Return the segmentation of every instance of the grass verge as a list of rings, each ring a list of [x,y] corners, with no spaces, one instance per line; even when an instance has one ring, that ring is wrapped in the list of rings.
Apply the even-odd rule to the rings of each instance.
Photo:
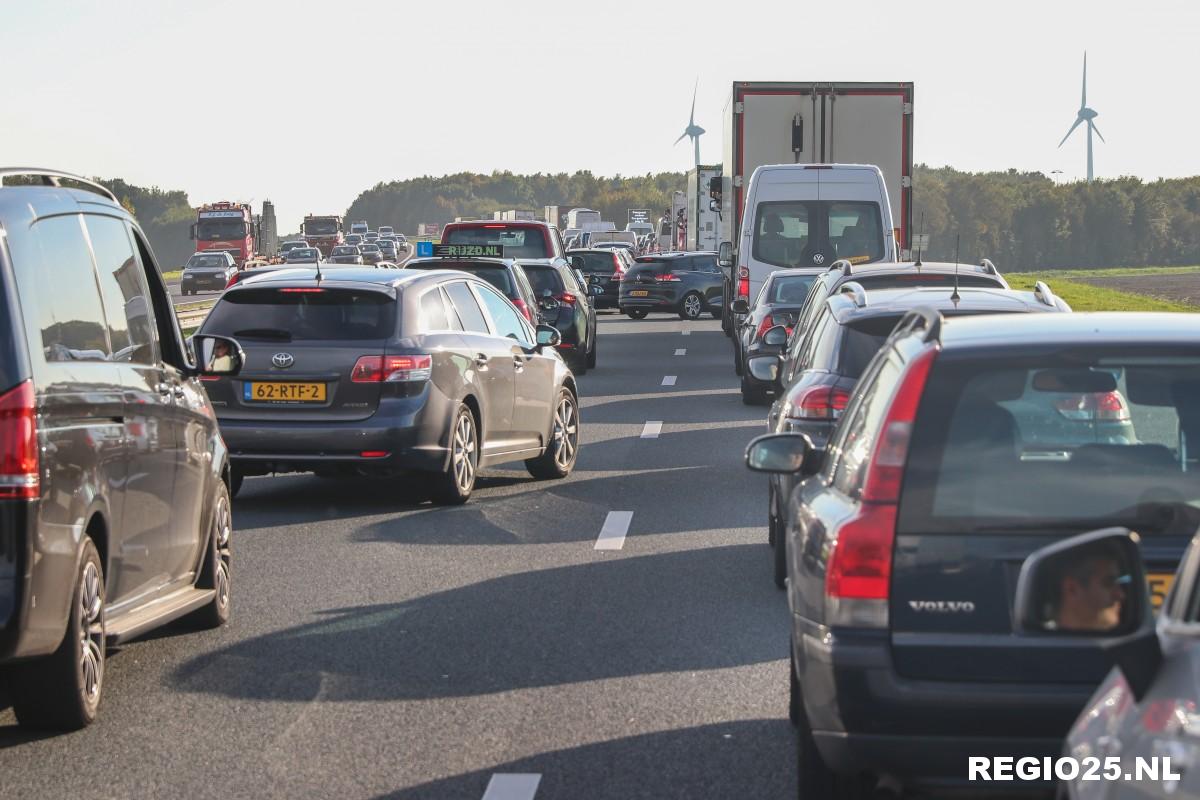
[[[1009,273],[1004,276],[1013,289],[1031,291],[1038,280],[1047,282],[1054,293],[1060,296],[1076,311],[1148,311],[1193,312],[1200,310],[1194,306],[1160,299],[1144,295],[1095,286],[1071,280],[1070,277],[1120,277],[1111,272],[1122,272],[1132,274],[1146,274],[1139,270],[1093,271],[1056,271],[1029,273]],[[1178,269],[1200,272],[1200,267]]]

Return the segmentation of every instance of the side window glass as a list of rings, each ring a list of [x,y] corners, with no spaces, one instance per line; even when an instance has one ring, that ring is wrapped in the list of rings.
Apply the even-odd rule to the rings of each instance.
[[[805,335],[805,340],[797,364],[797,370],[803,370],[814,366],[814,358],[817,353],[817,344],[820,340],[831,320],[831,314],[826,311],[817,318]]]
[[[181,329],[164,282],[150,250],[141,233],[135,228],[132,232],[141,273],[149,292],[159,344],[162,361],[177,368],[184,368],[191,360],[185,353]]]
[[[466,332],[490,333],[486,321],[473,293],[464,281],[456,281],[446,285],[445,288]]]
[[[450,329],[456,331],[463,331],[464,327],[453,305],[445,291],[445,287],[441,287],[440,292],[448,320]]]
[[[420,303],[421,307],[422,331],[438,331],[451,329],[441,292],[437,286],[423,294]]]
[[[863,387],[858,407],[853,418],[847,426],[839,448],[839,462],[833,476],[833,486],[850,497],[856,497],[860,489],[873,444],[891,399],[892,390],[900,373],[898,358],[890,348],[879,365],[878,370],[870,384]]]
[[[507,300],[489,287],[477,284],[473,286],[482,300],[494,324],[496,335],[510,338],[523,343],[529,343],[525,328],[519,315]]]
[[[24,303],[25,310],[35,309],[45,359],[50,362],[107,360],[111,354],[106,320],[90,252],[79,214],[42,219],[33,226],[30,239],[38,255],[20,273],[21,294],[34,297],[34,303]]]
[[[155,328],[154,317],[141,269],[136,257],[124,222],[115,218],[87,214],[84,218],[94,254],[107,320],[114,361],[153,365],[158,363],[158,339]]]

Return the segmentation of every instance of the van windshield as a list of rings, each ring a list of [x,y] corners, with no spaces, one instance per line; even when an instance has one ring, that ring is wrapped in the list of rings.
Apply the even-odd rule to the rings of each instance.
[[[884,241],[879,209],[876,203],[866,202],[782,201],[758,203],[753,230],[753,257],[757,260],[774,266],[789,267],[806,267],[826,265],[837,259],[847,259],[856,264],[882,260],[884,253]]]
[[[1059,360],[1040,359],[1038,363],[1001,363],[997,358],[970,364],[935,364],[916,422],[900,508],[902,528],[912,531],[1043,531],[1099,525],[1124,525],[1145,535],[1192,535],[1200,524],[1200,474],[1195,443],[1200,440],[1200,359],[1186,356],[1141,355],[1115,349],[1111,352],[1071,352]]]

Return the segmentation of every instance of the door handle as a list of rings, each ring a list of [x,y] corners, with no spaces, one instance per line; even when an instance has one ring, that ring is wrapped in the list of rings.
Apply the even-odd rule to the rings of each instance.
[[[172,386],[172,392],[175,398],[179,399],[183,399],[185,396],[185,390],[183,386],[179,384]]]
[[[474,361],[477,366],[482,368],[486,366],[491,358],[486,354],[482,353],[478,353],[475,358]]]
[[[161,382],[157,384],[156,389],[160,396],[165,400],[171,399],[173,392],[173,385],[167,382]]]

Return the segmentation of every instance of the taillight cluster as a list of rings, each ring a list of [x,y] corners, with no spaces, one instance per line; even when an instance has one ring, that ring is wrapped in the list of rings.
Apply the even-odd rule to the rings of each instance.
[[[902,376],[866,465],[858,514],[838,527],[836,540],[826,573],[825,591],[830,619],[833,624],[878,627],[886,627],[897,510],[901,483],[917,409],[936,351],[930,348],[911,361]]]
[[[679,277],[671,273],[663,273],[655,276],[655,282],[680,282],[681,280]]]
[[[849,393],[846,389],[830,385],[828,386],[816,386],[808,388],[795,398],[787,415],[790,419],[813,420],[834,420],[839,418],[848,405]]]
[[[416,355],[395,355],[383,356],[373,355],[360,357],[355,364],[351,374],[351,382],[359,383],[408,382],[429,380],[432,372],[432,357],[426,353]]]
[[[0,499],[36,499],[40,493],[40,469],[36,417],[36,402],[34,389],[31,381],[26,381],[0,396]]]
[[[749,270],[747,266],[739,267],[738,278],[737,297],[742,298],[749,299]]]
[[[520,297],[510,299],[513,304],[529,322],[533,323],[534,321],[530,310],[525,302]]]
[[[787,333],[790,338],[793,328],[787,319],[776,322],[771,314],[767,314],[761,322],[756,332],[755,341],[761,340],[767,331],[779,324],[784,325]]]
[[[1129,410],[1121,393],[1117,391],[1094,393],[1067,396],[1056,401],[1055,405],[1060,415],[1069,419],[1088,422],[1101,421],[1127,422],[1131,419]]]
[[[555,297],[559,302],[571,305],[575,305],[577,301],[577,295],[565,291],[555,296]]]
[[[623,280],[624,272],[620,259],[615,252],[612,255],[614,270],[611,279],[617,281]]]

